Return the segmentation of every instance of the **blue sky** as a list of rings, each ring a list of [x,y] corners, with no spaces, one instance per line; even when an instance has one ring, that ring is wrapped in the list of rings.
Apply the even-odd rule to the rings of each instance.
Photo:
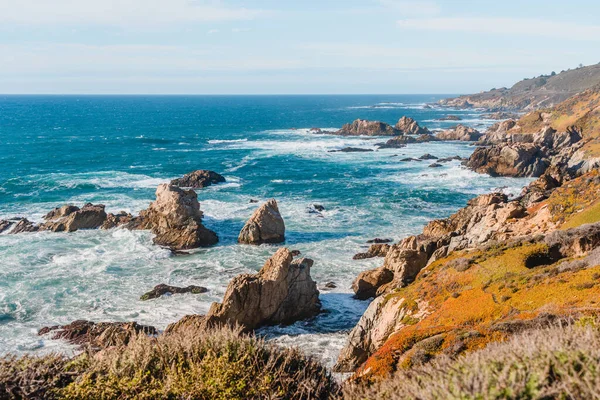
[[[0,0],[0,93],[161,93],[204,94],[405,93],[469,93],[512,84],[522,78],[600,62],[600,2],[591,0],[552,1],[524,0],[485,1],[463,0],[312,0],[294,1],[254,0]]]

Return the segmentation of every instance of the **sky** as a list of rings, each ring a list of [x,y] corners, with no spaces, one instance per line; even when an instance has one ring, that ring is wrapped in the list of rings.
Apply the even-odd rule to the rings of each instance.
[[[501,1],[469,0],[111,0],[0,0],[0,93],[53,94],[357,94],[472,93],[496,87],[509,86],[524,78],[600,62],[600,2],[596,0],[505,0]]]

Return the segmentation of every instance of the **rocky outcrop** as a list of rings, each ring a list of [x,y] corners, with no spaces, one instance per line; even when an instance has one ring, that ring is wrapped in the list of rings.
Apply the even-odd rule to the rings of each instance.
[[[24,218],[19,220],[18,221],[10,231],[9,233],[11,234],[15,234],[27,232],[35,232],[39,231],[39,226],[31,222],[28,219]]]
[[[151,326],[140,325],[135,322],[102,322],[96,323],[84,320],[77,320],[67,325],[61,326],[55,326],[42,328],[37,334],[44,335],[53,332],[52,339],[58,340],[59,339],[67,341],[69,343],[79,345],[85,348],[97,351],[112,346],[126,345],[132,338],[141,333],[149,335],[157,335],[157,330]]]
[[[424,134],[416,137],[410,136],[397,136],[389,140],[385,143],[376,145],[381,149],[392,148],[401,148],[406,147],[407,144],[418,143],[422,143],[434,141],[438,140],[434,135],[428,134]]]
[[[444,140],[451,141],[455,140],[460,141],[475,141],[479,140],[482,135],[480,132],[473,128],[469,127],[460,124],[455,127],[441,132],[436,134],[436,138],[440,140]]]
[[[225,178],[221,175],[213,171],[207,170],[197,170],[186,174],[180,178],[172,180],[170,183],[173,186],[196,189],[197,188],[203,188],[211,185],[226,182]]]
[[[354,254],[353,259],[358,260],[371,258],[378,257],[385,257],[389,250],[390,246],[389,244],[385,244],[379,243],[381,244],[372,244],[366,252]]]
[[[185,190],[166,184],[160,184],[156,191],[156,199],[147,210],[142,211],[139,217],[129,226],[138,229],[150,229],[155,234],[154,243],[176,250],[180,250],[211,246],[218,242],[218,237],[214,232],[204,227],[202,223],[203,214],[200,210],[200,205],[197,199],[197,194],[192,190]]]
[[[421,135],[430,134],[430,131],[426,128],[422,127],[413,119],[409,117],[404,116],[396,123],[395,128],[404,135]]]
[[[236,277],[229,284],[222,303],[213,303],[206,316],[191,316],[169,327],[166,331],[171,332],[190,326],[217,326],[222,325],[239,326],[245,331],[250,331],[266,325],[289,324],[304,319],[316,316],[320,311],[319,293],[316,284],[310,276],[310,269],[314,263],[311,259],[303,258],[294,260],[291,251],[286,248],[281,248],[269,259],[257,274],[243,274]]]
[[[55,209],[48,213],[44,218],[46,222],[40,225],[40,230],[49,230],[55,232],[73,232],[82,229],[97,229],[103,225],[107,218],[104,205],[95,205],[88,203],[81,208],[71,205],[65,205]]]
[[[209,290],[204,287],[192,285],[185,287],[178,287],[165,284],[159,284],[150,291],[141,296],[139,299],[143,301],[158,298],[166,294],[183,294],[188,293],[197,294],[205,293]]]
[[[349,136],[394,136],[402,133],[388,124],[378,121],[373,121],[358,119],[351,123],[343,125],[343,127],[334,134]]]
[[[247,244],[280,243],[285,240],[285,225],[283,219],[280,214],[277,203],[275,199],[271,199],[256,210],[240,232],[238,239],[239,243]]]
[[[5,220],[0,220],[0,233],[2,233],[9,230],[12,226],[14,223],[13,221]]]
[[[492,113],[483,114],[482,113],[481,118],[494,120],[499,120],[518,119],[519,115],[515,113],[501,112],[494,112]]]
[[[116,214],[109,213],[106,219],[102,225],[100,229],[110,229],[129,224],[134,218],[133,215],[124,211],[122,211]]]
[[[476,149],[467,162],[467,167],[479,173],[484,173],[494,176],[529,177],[540,177],[550,165],[545,153],[537,145],[526,143],[514,143],[516,144],[497,145],[489,147],[480,147]]]
[[[352,284],[352,288],[355,294],[355,299],[364,300],[376,296],[378,289],[392,281],[394,277],[394,273],[385,267],[381,267],[376,269],[361,272]]]

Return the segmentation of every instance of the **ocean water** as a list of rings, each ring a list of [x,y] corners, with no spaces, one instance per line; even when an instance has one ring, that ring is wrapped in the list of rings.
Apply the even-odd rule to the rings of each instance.
[[[482,120],[478,111],[451,111],[423,106],[443,96],[420,95],[374,96],[0,96],[0,218],[22,216],[38,222],[52,208],[69,202],[78,205],[88,202],[105,204],[109,213],[123,210],[137,214],[153,200],[156,186],[195,169],[210,169],[222,173],[228,182],[197,191],[207,226],[219,234],[219,245],[178,256],[152,244],[151,234],[120,229],[56,233],[46,232],[0,236],[0,354],[13,353],[73,352],[71,346],[36,335],[39,328],[84,319],[99,321],[135,321],[162,329],[187,314],[206,312],[213,301],[220,301],[228,283],[236,274],[257,271],[278,246],[238,246],[236,236],[257,205],[248,201],[276,198],[287,227],[286,245],[315,260],[311,273],[320,286],[333,280],[338,289],[320,292],[325,314],[290,326],[262,329],[260,333],[283,345],[298,346],[332,366],[350,331],[369,303],[352,299],[350,284],[359,272],[382,265],[382,259],[353,261],[351,256],[367,248],[366,240],[376,237],[399,239],[418,232],[431,219],[450,215],[472,197],[498,188],[516,195],[529,180],[490,177],[469,172],[457,160],[438,168],[427,168],[432,162],[403,162],[399,159],[431,153],[438,157],[467,156],[474,150],[470,144],[453,142],[414,144],[402,149],[388,149],[365,153],[329,153],[346,146],[372,148],[386,138],[344,137],[308,133],[311,127],[336,128],[359,117],[393,123],[406,114],[433,130],[457,124],[435,120],[449,113],[460,115],[466,124],[482,129],[495,121]],[[144,302],[138,298],[160,282],[181,286],[194,284],[209,287],[209,293],[168,296]],[[308,212],[313,203],[326,207],[320,215]]]

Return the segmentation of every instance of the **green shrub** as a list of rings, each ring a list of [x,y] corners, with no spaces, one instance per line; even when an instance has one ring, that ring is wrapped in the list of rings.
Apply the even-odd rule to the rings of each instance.
[[[534,331],[515,337],[507,342],[492,344],[484,349],[454,360],[442,357],[426,365],[400,371],[393,376],[370,386],[350,386],[345,388],[346,400],[363,399],[384,399],[388,400],[409,399],[591,399],[600,398],[600,330],[589,324],[583,326],[557,327]]]
[[[77,367],[70,373],[68,367],[74,363],[58,356],[39,358],[10,358],[0,365],[0,398],[28,398],[28,393],[37,393],[39,398],[76,399],[251,399],[259,398],[282,399],[330,399],[338,395],[338,386],[328,370],[296,349],[279,348],[253,336],[245,336],[234,330],[222,329],[203,331],[189,329],[167,335],[162,335],[154,338],[141,334],[124,346],[112,347],[93,354],[84,354],[77,359]]]

